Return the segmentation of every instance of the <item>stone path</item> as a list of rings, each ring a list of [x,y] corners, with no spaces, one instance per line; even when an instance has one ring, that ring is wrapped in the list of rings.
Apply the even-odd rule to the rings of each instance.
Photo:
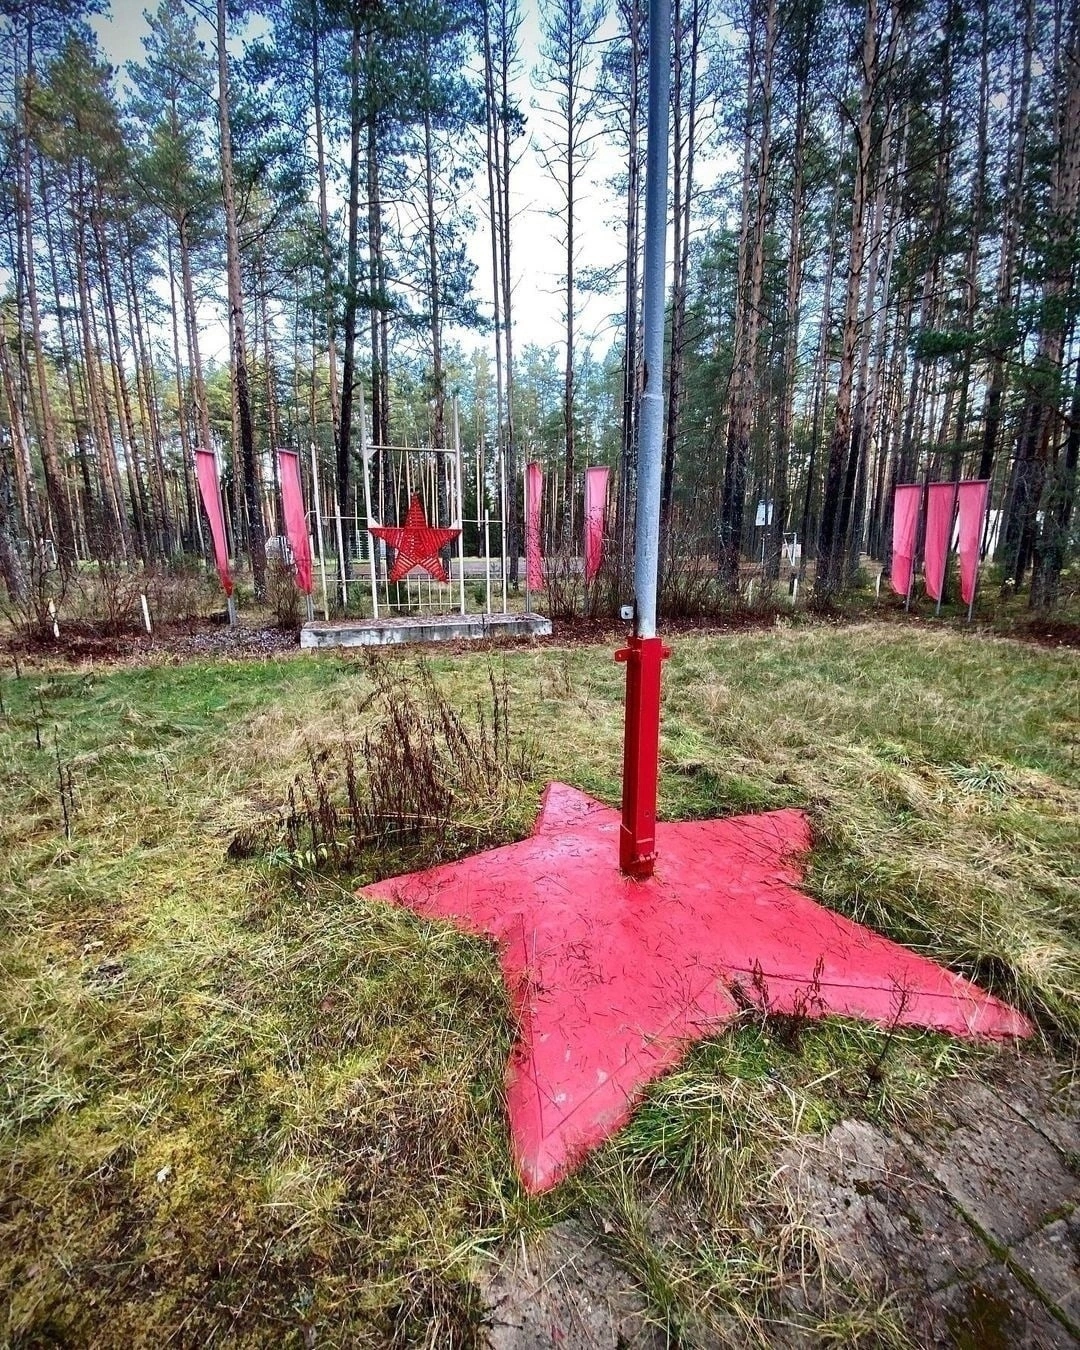
[[[936,1099],[932,1123],[923,1131],[878,1128],[859,1121],[841,1121],[824,1139],[809,1141],[782,1159],[791,1186],[805,1203],[808,1219],[830,1237],[841,1262],[895,1296],[919,1345],[1000,1348],[1074,1346],[1080,1339],[1080,1132],[1076,1097],[1058,1090],[1059,1072],[1047,1061],[1002,1058],[996,1065],[995,1082],[959,1081],[946,1084]]]
[[[922,1127],[886,1128],[851,1119],[783,1151],[777,1158],[777,1181],[791,1190],[807,1220],[824,1235],[838,1267],[895,1302],[915,1347],[961,1350],[1049,1350],[1080,1345],[1080,1081],[1047,1059],[1000,1057],[990,1079],[960,1079],[944,1084],[935,1098],[932,1119]],[[552,1228],[532,1252],[515,1253],[487,1284],[491,1350],[576,1350],[663,1345],[666,1339],[646,1322],[644,1297],[621,1271],[599,1236],[572,1222]]]

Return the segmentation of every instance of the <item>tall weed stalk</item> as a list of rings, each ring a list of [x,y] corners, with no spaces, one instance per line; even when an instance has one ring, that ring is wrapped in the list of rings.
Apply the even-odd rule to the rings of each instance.
[[[343,725],[338,738],[328,745],[307,747],[307,764],[292,779],[282,811],[233,837],[229,851],[233,858],[266,854],[277,862],[333,870],[354,867],[363,858],[380,872],[386,866],[429,864],[474,849],[507,841],[521,788],[531,779],[531,756],[527,744],[511,730],[510,692],[505,670],[499,675],[489,667],[487,687],[475,697],[475,715],[468,719],[447,699],[422,660],[406,674],[400,663],[373,656],[367,666],[375,687],[367,705],[375,709],[375,724],[359,736]]]

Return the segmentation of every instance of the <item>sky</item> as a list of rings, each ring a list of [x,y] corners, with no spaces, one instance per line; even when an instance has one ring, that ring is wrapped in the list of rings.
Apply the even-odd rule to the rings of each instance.
[[[540,32],[535,0],[522,0],[521,69],[516,80],[516,92],[527,117],[527,143],[519,142],[515,150],[523,156],[512,174],[512,267],[514,294],[515,350],[520,352],[524,344],[562,344],[565,332],[564,301],[557,277],[565,259],[558,238],[560,223],[550,218],[544,206],[554,197],[554,186],[540,164],[536,145],[544,136],[543,116],[531,74],[539,60]],[[600,139],[594,142],[594,155],[584,179],[578,221],[580,246],[578,269],[609,266],[620,258],[625,241],[619,221],[623,209],[606,184],[618,169],[622,160],[615,147]],[[111,12],[92,21],[105,55],[121,71],[127,62],[143,60],[142,38],[147,31],[144,0],[113,0]],[[623,306],[618,294],[610,297],[578,296],[575,330],[580,347],[592,346],[597,357],[606,352],[614,337],[614,319]],[[473,191],[477,227],[469,237],[468,252],[477,269],[473,284],[484,311],[490,315],[492,300],[490,236],[487,219],[486,171],[478,175]],[[223,322],[207,323],[205,335],[208,356],[222,363],[227,360],[228,340]],[[469,350],[489,343],[473,332],[452,331],[447,336]]]

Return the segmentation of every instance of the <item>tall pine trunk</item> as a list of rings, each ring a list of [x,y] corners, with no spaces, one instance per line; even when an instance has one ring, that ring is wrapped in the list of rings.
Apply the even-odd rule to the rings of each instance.
[[[266,565],[264,532],[254,434],[247,354],[240,249],[233,174],[225,0],[217,0],[218,117],[223,200],[225,216],[231,363],[238,424],[243,490],[247,511],[250,551],[256,597],[261,600],[266,597]]]

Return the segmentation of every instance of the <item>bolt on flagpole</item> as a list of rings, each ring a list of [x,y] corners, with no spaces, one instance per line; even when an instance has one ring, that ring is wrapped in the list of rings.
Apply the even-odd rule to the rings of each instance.
[[[656,633],[661,476],[664,422],[664,315],[666,291],[667,198],[671,40],[670,0],[649,0],[648,133],[646,159],[646,208],[644,261],[643,334],[644,384],[641,402],[637,479],[634,587],[634,629],[625,648],[616,653],[616,660],[627,665],[624,737],[622,820],[620,835],[620,868],[628,875],[645,880],[654,870],[660,710],[661,662],[669,653]]]

